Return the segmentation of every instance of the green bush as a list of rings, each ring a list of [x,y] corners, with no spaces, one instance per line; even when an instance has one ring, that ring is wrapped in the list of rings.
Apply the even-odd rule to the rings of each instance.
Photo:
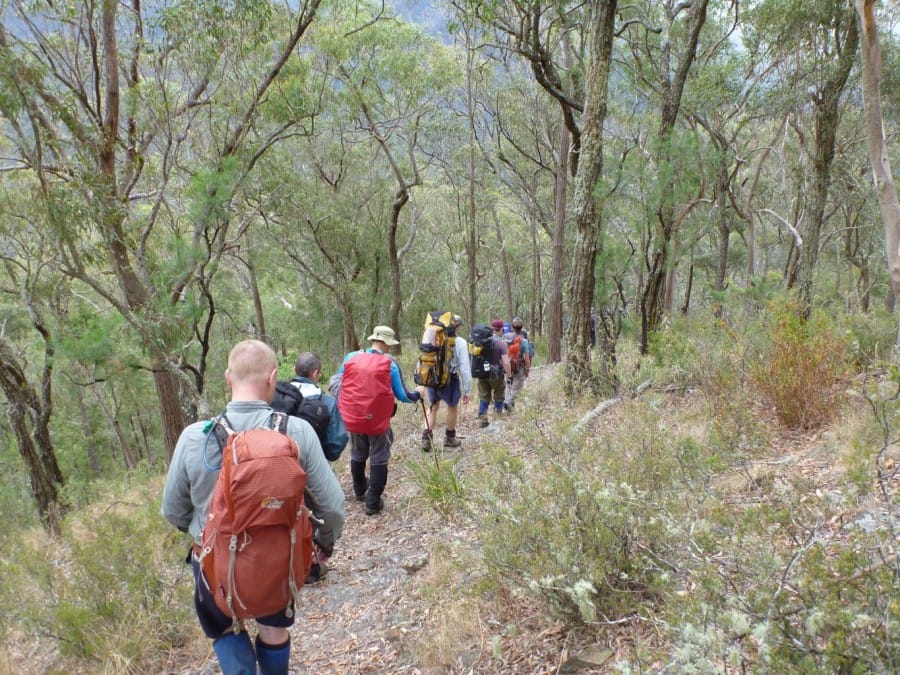
[[[19,555],[4,561],[0,611],[7,620],[5,628],[39,636],[52,636],[61,658],[60,668],[78,670],[77,665],[91,664],[90,669],[118,672],[149,672],[159,663],[160,655],[194,640],[195,621],[191,612],[189,568],[182,564],[187,544],[177,537],[159,514],[159,485],[144,478],[116,490],[120,494],[82,510],[72,512],[65,520],[61,537],[48,543],[42,531],[20,532],[14,545]]]
[[[840,385],[847,372],[848,347],[844,339],[835,332],[828,321],[820,316],[805,320],[799,317],[796,307],[789,303],[776,305],[764,328],[768,340],[752,367],[753,379],[757,388],[769,402],[784,425],[791,428],[808,430],[822,426],[833,419],[843,398],[843,392]]]
[[[651,500],[624,482],[611,481],[589,457],[592,451],[555,437],[533,457],[525,458],[505,448],[496,448],[488,462],[490,469],[479,474],[481,483],[471,488],[468,503],[479,522],[483,557],[488,575],[500,586],[512,584],[544,600],[552,614],[582,624],[638,612],[665,588],[668,571],[656,555],[666,536]]]

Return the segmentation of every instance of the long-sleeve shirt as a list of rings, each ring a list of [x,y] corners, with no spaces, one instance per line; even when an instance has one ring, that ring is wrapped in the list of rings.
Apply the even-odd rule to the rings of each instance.
[[[201,540],[201,535],[221,462],[221,450],[209,421],[200,421],[186,427],[178,440],[168,472],[162,498],[162,513],[172,525],[191,534],[198,544]],[[341,535],[344,523],[344,494],[339,482],[323,453],[317,435],[309,423],[299,418],[288,417],[287,434],[297,442],[299,450],[298,460],[307,474],[307,494],[311,503],[307,504],[321,523],[317,523],[317,540],[324,549],[329,550]],[[268,425],[272,411],[265,401],[231,401],[225,410],[230,426],[236,431],[264,427]]]
[[[451,372],[457,373],[460,378],[461,390],[463,395],[468,395],[471,391],[472,380],[470,359],[467,342],[464,338],[457,336],[455,339],[453,354],[451,360]]]

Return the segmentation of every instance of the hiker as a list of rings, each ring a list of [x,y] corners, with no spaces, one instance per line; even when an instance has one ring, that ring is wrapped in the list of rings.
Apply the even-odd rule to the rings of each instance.
[[[345,448],[349,437],[337,406],[337,398],[325,392],[318,386],[322,374],[320,357],[311,351],[299,354],[295,362],[295,377],[289,382],[278,381],[271,406],[274,410],[283,412],[303,419],[310,423],[318,437],[325,457],[330,462],[337,461]],[[327,572],[325,562],[317,553],[314,557],[312,566],[306,580],[307,584],[316,583],[322,580]]]
[[[368,338],[370,349],[354,351],[346,355],[339,371],[340,381],[338,404],[346,427],[350,434],[350,467],[355,500],[365,503],[365,515],[376,515],[385,507],[382,495],[386,485],[393,435],[389,422],[396,411],[395,399],[405,403],[418,403],[424,392],[424,386],[411,391],[405,387],[399,365],[389,354],[390,347],[399,344],[392,328],[385,326],[376,326]],[[367,478],[366,471],[367,460],[369,465]]]
[[[266,673],[288,673],[291,643],[288,629],[294,622],[294,603],[277,613],[256,617],[257,633],[254,646],[242,622],[222,611],[210,591],[200,558],[203,532],[222,461],[222,452],[210,421],[199,421],[186,427],[179,438],[170,464],[162,497],[162,512],[171,524],[194,537],[194,545],[190,555],[195,584],[194,605],[202,630],[210,638],[223,673],[257,673],[257,661],[260,671]],[[267,344],[257,340],[247,340],[237,344],[229,354],[225,380],[232,394],[223,416],[234,431],[265,428],[276,413],[270,407],[277,381],[277,357]],[[344,497],[340,484],[323,454],[316,433],[306,421],[292,417],[284,417],[286,435],[295,442],[299,452],[298,460],[306,474],[306,489],[313,499],[306,505],[312,509],[318,524],[317,547],[323,560],[330,556],[344,525]],[[258,573],[262,579],[271,572],[261,563]]]
[[[276,387],[276,393],[272,403],[273,408],[307,420],[317,433],[326,459],[333,462],[339,458],[347,443],[349,436],[337,407],[337,399],[317,386],[322,376],[320,356],[312,352],[303,352],[297,356],[294,369],[295,377],[289,382],[279,382]]]
[[[511,323],[512,331],[511,336],[506,338],[509,360],[512,374],[512,378],[506,389],[504,400],[504,410],[509,413],[514,409],[516,398],[530,372],[532,357],[531,347],[523,327],[523,320],[517,316]]]
[[[426,387],[429,405],[426,411],[426,427],[422,435],[422,450],[428,452],[432,450],[433,434],[441,401],[446,402],[447,408],[445,437],[443,443],[443,447],[459,447],[462,443],[456,435],[456,428],[459,417],[459,403],[468,404],[472,381],[467,342],[460,334],[459,329],[463,324],[460,315],[453,315],[453,321],[456,327],[456,334],[450,366],[450,375],[447,385],[441,388]]]
[[[504,411],[504,401],[507,382],[511,383],[512,372],[508,354],[508,347],[503,336],[504,321],[495,318],[490,325],[493,332],[492,343],[491,372],[488,378],[479,379],[478,383],[479,397],[479,408],[478,419],[481,427],[487,427],[489,422],[487,413],[493,400],[495,416],[499,417]]]

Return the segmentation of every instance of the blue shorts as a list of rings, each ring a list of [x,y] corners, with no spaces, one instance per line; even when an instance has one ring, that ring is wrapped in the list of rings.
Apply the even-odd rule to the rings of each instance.
[[[441,389],[427,388],[429,402],[433,405],[439,401],[443,401],[450,407],[454,407],[458,405],[462,397],[460,378],[458,374],[453,373],[447,386]]]
[[[205,578],[200,578],[200,565],[196,552],[192,551],[190,556],[195,583],[194,596],[195,610],[203,632],[209,638],[214,640],[232,631],[233,622],[232,617],[227,615],[220,610],[213,597],[206,587]],[[292,616],[288,616],[286,610],[264,617],[257,618],[256,622],[266,626],[287,628],[294,624],[293,611]]]

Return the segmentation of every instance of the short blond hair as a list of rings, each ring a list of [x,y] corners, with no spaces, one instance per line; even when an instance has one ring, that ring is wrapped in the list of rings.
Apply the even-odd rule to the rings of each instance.
[[[228,370],[232,379],[237,382],[248,383],[254,382],[265,383],[273,369],[277,368],[277,358],[273,349],[267,344],[258,340],[246,340],[237,344],[231,351],[228,358]]]

